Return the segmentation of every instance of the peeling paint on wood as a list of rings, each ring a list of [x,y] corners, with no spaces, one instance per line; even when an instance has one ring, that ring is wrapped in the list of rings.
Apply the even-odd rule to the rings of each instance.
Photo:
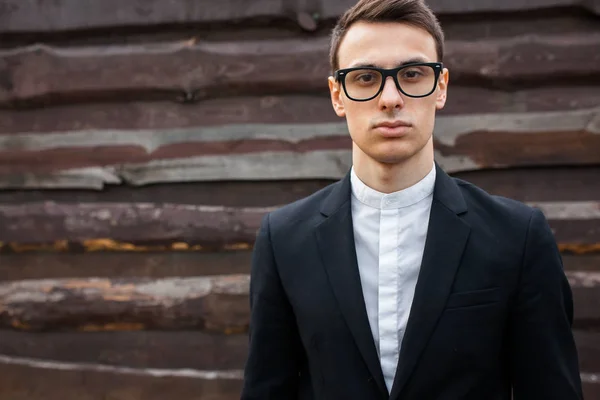
[[[225,152],[245,152],[253,150],[239,149],[244,142],[250,140],[260,143],[264,141],[274,141],[296,146],[308,141],[324,140],[349,136],[346,123],[322,122],[324,123],[278,124],[227,124],[219,126],[206,126],[161,130],[82,130],[67,132],[27,132],[0,135],[0,151],[42,151],[63,148],[93,148],[113,146],[133,146],[142,148],[146,154],[156,153],[159,149],[172,145],[201,143],[205,145],[232,142]],[[578,110],[546,112],[474,114],[450,116],[437,116],[434,135],[439,142],[447,146],[454,146],[460,137],[477,132],[495,132],[533,134],[560,132],[587,132],[593,134],[600,134],[600,107]]]
[[[88,240],[109,238],[117,241],[176,242],[175,249],[186,250],[186,246],[179,243],[192,243],[199,238],[205,246],[253,242],[263,215],[275,208],[235,208],[173,204],[131,203],[77,204],[64,204],[48,202],[34,204],[20,205],[0,205],[0,240],[7,242],[36,243],[45,243],[57,240],[84,243]],[[101,249],[114,246],[114,242],[97,241],[87,243],[92,251],[96,245]],[[117,250],[124,250],[123,245],[117,245]]]
[[[351,150],[321,150],[315,149],[307,152],[269,151],[226,156],[210,155],[152,160],[144,163],[128,163],[95,168],[102,171],[103,178],[96,173],[86,178],[88,169],[70,168],[50,173],[51,165],[42,163],[32,164],[12,164],[4,166],[4,174],[0,176],[0,188],[9,189],[36,188],[101,189],[115,182],[121,182],[134,186],[140,186],[158,183],[210,182],[235,180],[248,181],[314,179],[327,179],[336,180],[345,176],[351,165]],[[600,142],[600,135],[592,135],[564,133],[555,136],[565,149],[554,143],[552,134],[525,137],[521,138],[515,135],[478,133],[468,137],[455,148],[436,145],[435,159],[445,171],[450,174],[483,169],[499,169],[511,167],[573,166],[596,165],[599,161],[600,154],[595,150],[596,142]],[[64,179],[64,171],[70,176],[79,175],[79,180]],[[493,140],[494,146],[488,145],[487,138]],[[6,173],[6,167],[14,172]],[[25,168],[30,172],[18,172]],[[346,143],[347,139],[343,138],[342,142]]]
[[[84,203],[125,202],[141,202],[214,205],[229,207],[267,207],[287,204],[310,195],[335,181],[334,180],[312,179],[313,180],[229,181],[156,184],[138,187],[126,186],[107,186],[104,191],[86,190],[0,190],[0,203],[14,204],[19,203],[33,203],[43,201],[51,201],[62,203],[75,201]],[[513,168],[459,172],[451,175],[481,187],[489,193],[528,202],[543,201],[586,201],[600,198],[600,185],[596,185],[600,174],[600,163],[596,166],[562,166],[539,168]]]
[[[78,279],[32,280],[0,283],[0,325],[7,328],[35,331],[61,330],[104,331],[146,329],[200,329],[212,332],[245,333],[249,323],[249,309],[248,300],[250,276],[245,274],[208,277],[171,278],[153,280],[148,278],[126,279],[102,279],[98,278]],[[600,326],[600,310],[597,306],[600,296],[600,271],[566,271],[574,295],[576,327]]]
[[[567,273],[569,280],[570,284],[573,286],[585,288],[600,288],[600,271],[596,272],[582,271],[570,271]]]
[[[170,242],[168,249],[180,251],[209,249],[213,246],[244,249],[246,244],[252,244],[264,215],[280,207],[252,207],[242,208],[162,203],[57,203],[48,201],[28,204],[0,204],[0,240],[12,245],[15,250],[19,250],[19,243],[30,244],[44,244],[59,241],[54,246],[46,245],[50,249],[64,249],[67,242],[79,242],[90,251],[100,250],[135,251],[165,250],[163,242]],[[588,226],[598,225],[600,202],[596,201],[578,202],[537,202],[530,204],[541,209],[557,231],[558,240],[574,235],[578,237],[600,238],[600,229],[587,231]],[[135,247],[131,242],[149,242],[151,247]],[[579,224],[587,230],[578,231]],[[151,242],[157,242],[158,247],[152,247]]]
[[[1,69],[10,79],[10,85],[0,88],[0,104],[7,106],[27,102],[45,102],[54,97],[74,101],[92,101],[127,92],[130,99],[140,99],[160,93],[173,100],[183,97],[187,101],[197,101],[220,96],[319,92],[326,93],[326,79],[329,75],[328,53],[329,37],[318,38],[217,43],[184,41],[177,43],[146,45],[111,46],[103,48],[54,48],[38,44],[15,50],[0,51]],[[458,41],[447,41],[444,63],[452,71],[456,84],[476,84],[481,87],[508,88],[512,89],[535,86],[547,81],[598,83],[596,77],[600,72],[600,55],[595,51],[600,45],[600,34],[554,36],[529,35],[515,38],[474,42]]]
[[[6,328],[40,331],[74,329],[86,332],[145,329],[199,329],[211,332],[227,332],[232,333],[245,332],[249,323],[248,291],[249,275],[225,275],[210,277],[169,278],[154,280],[146,278],[130,279],[104,279],[98,278],[51,280],[31,280],[0,283],[0,324]]]
[[[132,368],[130,367],[123,367],[100,364],[84,363],[74,363],[51,361],[19,357],[11,357],[0,354],[0,364],[11,365],[19,365],[42,369],[73,371],[84,371],[107,372],[118,374],[150,376],[158,378],[167,377],[180,377],[211,380],[222,379],[233,379],[238,380],[243,378],[243,370],[237,370],[213,371],[207,370],[181,369]]]
[[[123,131],[142,130],[148,135],[153,131],[189,129],[212,126],[226,126],[234,124],[305,124],[334,123],[342,120],[334,114],[328,92],[321,95],[288,95],[222,98],[210,99],[194,104],[183,105],[167,101],[138,102],[132,101],[124,103],[116,98],[114,103],[80,103],[65,105],[54,103],[52,107],[14,110],[10,109],[0,109],[0,134],[89,131],[101,134],[105,130]],[[452,80],[448,101],[443,110],[437,111],[440,116],[457,115],[522,113],[577,110],[593,108],[600,105],[600,87],[591,84],[571,87],[544,86],[512,91],[493,90],[477,87],[456,86]]]
[[[85,399],[155,400],[171,398],[182,400],[196,400],[200,398],[214,400],[231,400],[239,398],[243,381],[239,378],[239,371],[192,370],[130,369],[124,367],[116,368],[107,368],[98,364],[74,365],[67,363],[57,365],[53,363],[34,360],[24,360],[20,363],[7,361],[6,363],[0,361],[0,394],[7,399],[48,400]]]
[[[350,167],[350,140],[345,123],[325,123],[321,124],[248,125],[148,131],[87,131],[59,133],[0,134],[0,173],[0,187],[11,188],[54,187],[78,188],[87,187],[97,189],[105,183],[112,184],[123,182],[138,186],[152,183],[231,180],[298,179],[338,179],[344,176]],[[440,116],[434,134],[436,158],[442,167],[449,173],[487,168],[552,165],[594,165],[600,163],[600,139],[599,108],[564,112],[529,113],[465,116]]]
[[[243,2],[228,0],[196,7],[193,0],[172,0],[168,4],[155,0],[146,0],[141,7],[134,3],[130,4],[116,0],[88,1],[84,5],[76,0],[63,0],[46,3],[39,3],[33,0],[1,0],[0,5],[6,15],[0,19],[1,32],[49,32],[89,28],[104,29],[122,26],[140,26],[190,23],[194,24],[221,23],[233,20],[250,20],[258,18],[272,22],[288,21],[298,13],[312,14],[318,12],[321,19],[331,19],[339,17],[344,11],[354,5],[354,1],[350,0],[327,1],[323,0],[296,3],[292,3],[276,0],[254,0],[251,7]],[[600,6],[595,1],[563,0],[537,0],[525,2],[520,0],[488,1],[463,1],[455,3],[439,0],[431,0],[427,3],[438,15],[455,14],[515,12],[523,12],[544,9],[572,7],[581,7],[593,13],[600,13]]]
[[[64,250],[71,243],[80,243],[89,251],[202,251],[214,248],[247,249],[252,245],[264,214],[280,207],[226,207],[162,203],[57,203],[48,201],[28,204],[0,204],[0,240],[16,251],[27,251],[29,246],[39,244],[45,250]],[[549,220],[559,242],[586,245],[600,242],[599,201],[577,202],[537,202],[529,204],[541,209]]]

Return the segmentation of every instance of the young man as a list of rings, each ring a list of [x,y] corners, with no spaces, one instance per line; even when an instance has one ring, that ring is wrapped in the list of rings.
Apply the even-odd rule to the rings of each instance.
[[[436,110],[445,106],[449,73],[442,65],[443,35],[436,18],[421,0],[362,0],[340,18],[332,36],[331,63],[335,74],[328,79],[333,107],[338,116],[345,117],[353,143],[353,166],[345,178],[302,200],[286,206],[265,217],[255,245],[251,277],[250,350],[245,372],[242,400],[340,399],[453,400],[573,400],[582,398],[577,355],[571,330],[573,308],[571,294],[553,235],[542,213],[518,202],[490,195],[466,182],[451,178],[435,164],[432,137]]]

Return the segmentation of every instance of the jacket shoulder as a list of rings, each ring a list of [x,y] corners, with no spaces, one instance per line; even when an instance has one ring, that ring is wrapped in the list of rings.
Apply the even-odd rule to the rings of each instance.
[[[275,210],[270,213],[270,225],[272,230],[279,231],[283,229],[295,227],[299,224],[315,222],[322,219],[320,216],[320,209],[322,204],[337,184],[338,185],[342,183],[339,181],[328,185],[325,187],[310,195],[283,206]]]

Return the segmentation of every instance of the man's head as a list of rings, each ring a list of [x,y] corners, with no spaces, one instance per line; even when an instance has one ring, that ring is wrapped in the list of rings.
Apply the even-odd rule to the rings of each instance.
[[[354,146],[354,160],[366,157],[385,164],[396,164],[401,163],[424,151],[433,152],[432,135],[436,110],[444,107],[449,72],[441,66],[444,38],[440,25],[432,12],[422,0],[361,0],[341,17],[332,33],[330,60],[333,76],[328,79],[333,107],[337,115],[346,118]],[[385,73],[382,69],[397,69],[403,68]]]

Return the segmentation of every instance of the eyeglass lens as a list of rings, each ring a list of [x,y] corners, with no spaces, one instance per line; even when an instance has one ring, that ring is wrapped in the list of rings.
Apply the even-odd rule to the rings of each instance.
[[[434,89],[435,83],[435,70],[430,66],[412,66],[400,69],[397,75],[398,82],[402,90],[409,96],[423,96],[429,94]],[[382,74],[378,71],[366,68],[365,69],[355,70],[347,73],[345,79],[345,88],[348,96],[353,99],[362,100],[375,97],[382,86]]]

